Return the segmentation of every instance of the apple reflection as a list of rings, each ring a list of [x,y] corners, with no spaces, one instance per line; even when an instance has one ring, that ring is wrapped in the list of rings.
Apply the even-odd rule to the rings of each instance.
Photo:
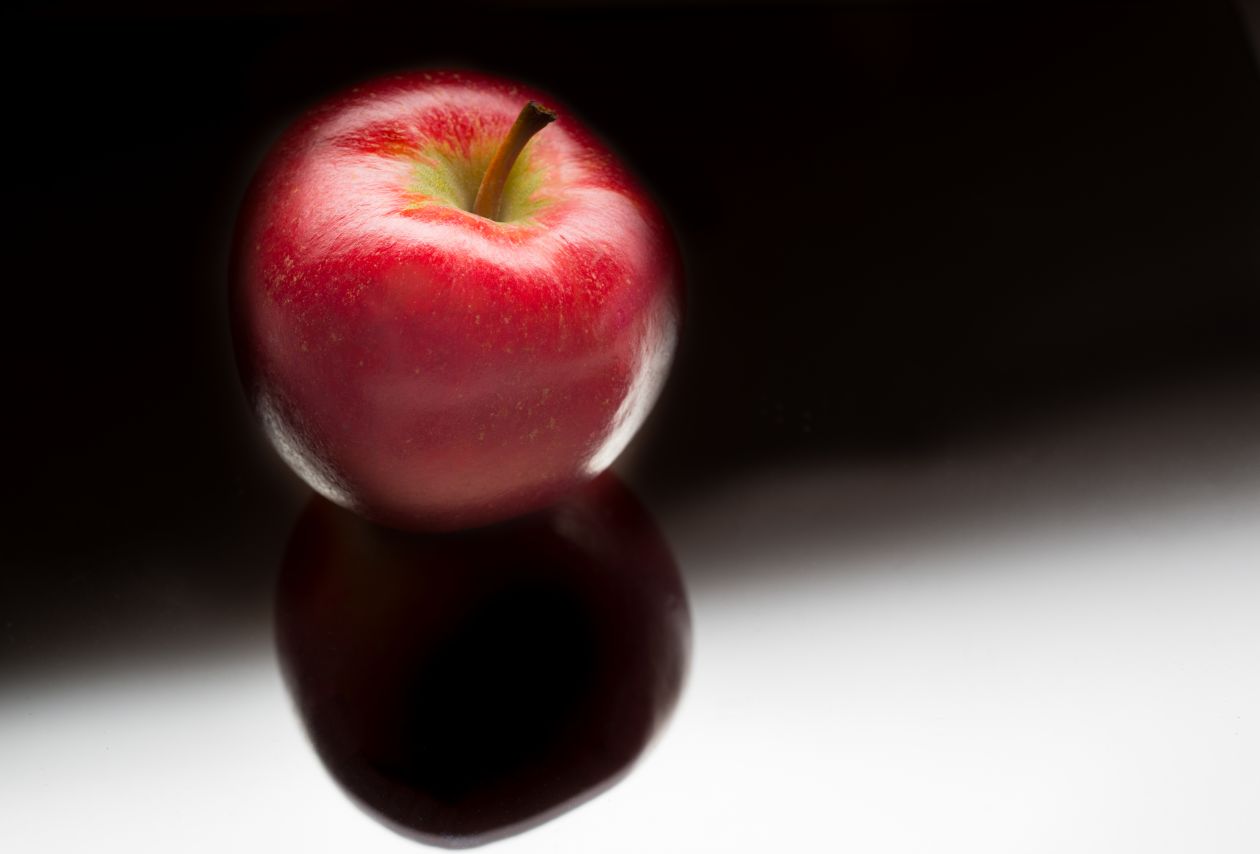
[[[683,584],[664,538],[646,511],[613,475],[603,475],[566,502],[550,510],[492,528],[456,534],[416,535],[377,527],[317,496],[309,503],[291,536],[277,590],[276,627],[279,656],[294,700],[320,758],[337,781],[365,810],[394,829],[420,842],[454,848],[480,845],[533,827],[601,793],[624,775],[663,725],[676,703],[689,658],[690,624]]]

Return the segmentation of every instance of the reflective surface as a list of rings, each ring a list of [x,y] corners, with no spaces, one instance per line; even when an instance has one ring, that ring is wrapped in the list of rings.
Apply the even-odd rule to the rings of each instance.
[[[668,548],[652,519],[620,483],[607,475],[553,510],[501,527],[456,535],[414,535],[376,527],[320,498],[312,499],[291,536],[277,592],[276,629],[281,665],[312,740],[328,770],[360,805],[393,828],[426,843],[457,848],[480,844],[532,827],[592,797],[620,778],[654,737],[677,701],[688,659],[690,627],[683,585]]]
[[[696,639],[686,689],[663,736],[614,787],[554,820],[486,847],[495,854],[1256,854],[1260,845],[1260,257],[1260,73],[1244,32],[1226,3],[924,5],[730,12],[498,11],[423,8],[360,20],[55,20],[19,27],[7,53],[13,223],[9,264],[4,548],[0,555],[0,853],[43,854],[418,854],[427,850],[358,809],[313,750],[277,662],[273,623],[277,570],[309,494],[266,443],[240,394],[226,324],[227,243],[245,178],[286,120],[349,79],[456,58],[562,92],[655,183],[688,250],[688,329],[660,406],[617,466],[653,512],[684,572]],[[712,135],[746,116],[756,132]]]

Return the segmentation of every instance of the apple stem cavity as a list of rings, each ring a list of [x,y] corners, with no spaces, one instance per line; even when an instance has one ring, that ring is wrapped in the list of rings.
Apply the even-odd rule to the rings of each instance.
[[[501,142],[481,181],[474,202],[473,213],[495,221],[499,220],[503,191],[508,177],[521,152],[530,139],[547,125],[557,118],[554,112],[531,100],[522,109],[505,138]]]

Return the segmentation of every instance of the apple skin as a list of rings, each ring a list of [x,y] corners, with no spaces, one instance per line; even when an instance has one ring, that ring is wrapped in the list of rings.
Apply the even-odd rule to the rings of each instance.
[[[291,535],[277,589],[275,608],[278,656],[298,712],[325,767],[360,807],[401,834],[429,844],[460,848],[483,844],[533,827],[588,800],[621,779],[668,719],[678,699],[690,655],[690,621],[683,583],[662,534],[633,496],[609,472],[552,508],[502,525],[452,534],[411,533],[380,527],[315,496]]]
[[[238,366],[252,407],[282,458],[320,494],[377,522],[410,530],[452,530],[489,524],[549,505],[607,468],[635,434],[659,394],[675,349],[683,302],[683,279],[677,246],[659,210],[613,154],[551,97],[505,80],[470,73],[428,72],[385,77],[353,88],[316,107],[286,132],[265,158],[243,205],[233,252],[231,301]],[[529,99],[554,107],[560,117],[530,141],[507,181],[501,222],[468,212],[486,163]]]

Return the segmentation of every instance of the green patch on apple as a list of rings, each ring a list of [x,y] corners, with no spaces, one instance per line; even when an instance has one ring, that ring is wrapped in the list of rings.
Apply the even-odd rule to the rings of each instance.
[[[407,208],[412,209],[428,204],[437,204],[456,208],[472,213],[479,187],[499,147],[500,140],[490,137],[473,141],[466,152],[439,141],[407,155],[414,162],[408,189],[414,200]],[[537,194],[544,177],[543,168],[530,156],[532,146],[527,146],[513,166],[505,182],[500,202],[499,222],[523,224],[551,201]]]

